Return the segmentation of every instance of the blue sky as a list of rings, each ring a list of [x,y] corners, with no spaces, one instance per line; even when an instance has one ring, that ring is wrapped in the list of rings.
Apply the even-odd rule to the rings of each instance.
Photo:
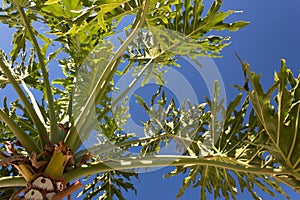
[[[238,60],[234,55],[234,51],[237,51],[240,56],[251,64],[251,69],[257,73],[262,73],[262,83],[267,86],[272,85],[274,71],[280,70],[280,59],[284,57],[287,61],[287,65],[293,70],[294,74],[298,74],[300,69],[300,10],[300,0],[288,0],[284,1],[276,0],[224,0],[223,10],[233,9],[238,10],[243,10],[244,12],[231,17],[227,20],[243,20],[250,21],[251,24],[237,32],[231,33],[225,33],[232,37],[230,46],[226,48],[222,51],[223,58],[219,59],[214,59],[222,75],[225,85],[228,100],[232,100],[238,91],[230,86],[233,84],[243,85],[243,79],[241,67]],[[166,179],[162,179],[162,175],[167,173],[170,169],[162,169],[157,171],[140,174],[140,181],[135,181],[135,185],[138,191],[138,196],[130,192],[125,196],[130,200],[141,199],[145,200],[156,199],[175,199],[177,193],[181,185],[184,176],[180,176]],[[4,26],[0,25],[0,49],[5,49],[6,53],[10,49],[9,43],[12,32],[8,31]],[[200,199],[199,187],[195,189],[188,189],[185,194],[181,199],[186,200]],[[258,189],[257,192],[262,195],[264,200],[275,199],[285,199],[280,196],[275,198],[264,194]],[[291,199],[300,199],[300,194],[297,194],[289,189],[285,188],[287,192],[291,195]],[[249,193],[239,195],[238,199],[250,199]],[[4,96],[0,90],[0,100]]]

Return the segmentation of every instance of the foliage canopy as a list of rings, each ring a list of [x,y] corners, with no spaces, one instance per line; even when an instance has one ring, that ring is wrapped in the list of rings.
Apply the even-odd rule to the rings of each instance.
[[[134,169],[164,166],[170,166],[171,171],[165,177],[186,174],[177,196],[179,199],[188,187],[201,187],[201,199],[206,199],[208,193],[213,194],[216,199],[221,196],[227,199],[235,199],[238,192],[248,190],[254,199],[260,199],[254,190],[255,185],[274,197],[276,192],[288,197],[279,184],[283,183],[299,192],[300,180],[300,76],[294,76],[282,59],[281,70],[274,75],[274,84],[265,92],[260,82],[260,76],[251,71],[248,63],[241,62],[245,78],[245,87],[235,86],[242,91],[224,110],[218,96],[218,85],[216,84],[214,98],[205,100],[203,104],[179,106],[166,95],[162,86],[152,95],[151,103],[136,95],[137,101],[149,116],[149,120],[143,124],[145,132],[156,131],[151,137],[138,138],[122,129],[121,125],[125,123],[129,116],[125,102],[113,111],[111,94],[115,91],[114,78],[123,76],[134,69],[136,74],[145,70],[143,84],[147,84],[152,77],[160,85],[164,84],[163,66],[180,67],[176,55],[188,55],[194,59],[198,56],[220,57],[220,51],[229,44],[230,38],[211,34],[222,30],[236,31],[249,23],[242,21],[227,23],[226,18],[237,11],[221,11],[222,0],[214,0],[210,6],[202,1],[184,0],[167,0],[162,2],[157,0],[98,0],[94,1],[72,0],[4,0],[1,10],[0,21],[14,31],[12,42],[13,46],[10,52],[0,51],[0,82],[1,92],[13,88],[18,95],[17,99],[3,98],[3,105],[0,109],[0,138],[1,146],[0,175],[1,199],[60,199],[73,193],[82,186],[78,179],[88,182],[78,195],[85,199],[97,198],[102,199],[125,199],[125,191],[138,192],[130,181],[139,177]],[[82,144],[83,140],[79,133],[89,133],[90,120],[99,122],[96,130],[101,132],[106,141],[95,147],[97,154],[91,154],[89,149],[84,149]],[[192,141],[187,144],[181,156],[159,154],[162,147],[179,137],[185,141],[191,129],[193,134]],[[221,125],[219,138],[204,157],[202,153],[205,146],[205,137],[212,123]],[[127,37],[115,52],[107,41],[107,37],[117,35],[126,22],[130,21],[125,27]],[[152,45],[152,32],[159,29],[170,30],[178,33],[177,37],[169,38],[161,32],[161,37],[155,38],[162,48]],[[135,155],[123,155],[119,153],[138,146],[141,150]],[[79,71],[82,79],[86,78],[90,87],[79,84]],[[87,59],[92,53],[102,53],[103,58]],[[219,112],[223,114],[224,122],[220,123],[216,116]],[[92,107],[96,107],[94,118],[89,115]],[[40,182],[49,184],[43,188],[35,183]],[[96,66],[102,64],[102,68],[85,68],[91,65]],[[107,159],[112,152],[118,155],[112,159]],[[40,96],[41,100],[35,98],[32,91]],[[180,46],[182,39],[189,45]],[[176,46],[176,50],[171,51],[168,46]],[[49,78],[59,73],[63,74],[59,77]],[[162,126],[157,126],[157,121],[163,122]],[[157,65],[147,68],[154,61]]]

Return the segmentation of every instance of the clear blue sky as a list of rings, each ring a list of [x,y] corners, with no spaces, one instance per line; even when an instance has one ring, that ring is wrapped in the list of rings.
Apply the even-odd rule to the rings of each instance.
[[[288,0],[284,1],[276,0],[224,0],[223,10],[233,9],[245,11],[241,14],[236,14],[229,20],[238,20],[243,19],[251,22],[251,24],[237,32],[227,34],[232,37],[232,44],[222,51],[223,58],[215,60],[225,83],[228,100],[232,100],[238,91],[230,86],[233,84],[243,85],[243,78],[240,64],[234,55],[234,51],[237,51],[241,57],[250,63],[253,71],[262,74],[262,83],[268,86],[272,83],[274,71],[280,69],[280,59],[285,58],[288,65],[296,75],[300,69],[300,0]],[[125,195],[130,200],[141,199],[145,200],[156,199],[175,199],[177,193],[184,177],[180,176],[167,179],[162,179],[162,175],[167,173],[169,169],[163,169],[153,172],[140,174],[140,181],[136,181],[135,185],[138,191],[138,196],[134,195],[132,191]],[[12,32],[0,25],[0,49],[5,49],[6,53],[10,49],[9,44]],[[188,189],[185,194],[181,199],[186,200],[190,200],[199,199],[199,188],[194,189]],[[291,195],[291,199],[300,199],[300,195],[288,189],[286,191]],[[251,199],[248,193],[238,196],[238,199]],[[283,199],[280,195],[276,198],[263,195],[263,199]],[[0,90],[0,100],[4,96]],[[258,189],[258,194],[262,194]]]

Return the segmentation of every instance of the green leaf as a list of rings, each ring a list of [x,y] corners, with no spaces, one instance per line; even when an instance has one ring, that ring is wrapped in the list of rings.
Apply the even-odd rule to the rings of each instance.
[[[168,7],[164,9],[167,12],[163,13],[159,10],[151,12],[151,18],[149,15],[149,24],[153,26],[161,25],[161,26],[181,33],[191,38],[196,40],[200,40],[200,44],[204,51],[210,50],[209,54],[217,55],[222,48],[226,45],[227,38],[216,41],[211,40],[209,41],[207,36],[203,36],[213,30],[221,31],[223,30],[236,31],[241,28],[249,24],[249,22],[245,22],[241,21],[232,23],[226,23],[224,22],[227,17],[237,12],[235,10],[230,10],[226,12],[220,11],[222,0],[215,0],[204,17],[204,6],[202,1],[184,0],[186,1],[176,1],[172,3],[175,7],[175,10],[172,10],[170,5],[167,4]],[[221,38],[223,38],[219,36],[213,36]],[[158,5],[163,5],[159,3]]]
[[[47,0],[45,3],[45,5],[48,5],[60,3],[62,0]]]
[[[83,198],[86,199],[91,199],[94,197],[99,197],[101,193],[101,195],[100,199],[107,200],[113,199],[114,195],[115,196],[119,199],[125,199],[124,195],[125,194],[121,192],[121,190],[125,190],[127,192],[131,190],[137,193],[137,191],[132,183],[130,183],[131,179],[134,178],[138,179],[138,174],[118,171],[113,171],[109,172],[106,172],[98,174],[97,174],[95,178],[87,178],[88,182],[90,183],[86,184],[84,190],[78,194],[78,198],[86,194],[87,195]]]
[[[11,58],[13,62],[15,61],[21,49],[23,49],[23,51],[25,51],[26,45],[26,31],[21,29],[17,31],[13,34],[13,41],[12,39],[13,47],[13,48],[10,53]]]
[[[291,175],[285,178],[279,178],[287,184],[297,190],[296,182],[300,181],[299,167],[300,159],[300,153],[299,155],[300,145],[299,129],[300,123],[299,117],[300,105],[300,100],[298,96],[295,96],[295,91],[299,89],[299,79],[295,78],[290,78],[293,76],[290,70],[286,66],[285,60],[281,60],[281,70],[274,75],[274,84],[268,92],[265,94],[259,81],[259,77],[248,69],[246,70],[253,87],[253,91],[249,92],[250,99],[257,114],[259,120],[269,137],[270,138],[272,150],[270,152],[282,166],[291,170]],[[275,96],[276,108],[273,107],[271,100],[272,91],[276,92]],[[277,90],[274,89],[276,85]],[[290,181],[291,179],[295,181]]]

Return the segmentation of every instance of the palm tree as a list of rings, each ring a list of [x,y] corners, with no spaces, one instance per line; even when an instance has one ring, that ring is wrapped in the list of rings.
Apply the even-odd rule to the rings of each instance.
[[[185,174],[182,187],[178,193],[178,199],[190,185],[201,187],[201,199],[206,199],[206,192],[213,193],[215,198],[223,195],[225,199],[234,198],[238,192],[237,187],[242,191],[247,188],[255,200],[259,198],[253,189],[256,185],[269,194],[274,194],[274,190],[286,196],[280,185],[281,181],[298,192],[300,177],[299,136],[300,130],[300,77],[295,77],[282,61],[282,69],[274,76],[274,85],[265,93],[259,82],[259,76],[252,72],[248,64],[241,61],[245,78],[245,87],[236,86],[242,91],[224,110],[217,82],[213,99],[206,98],[206,103],[193,105],[188,102],[179,107],[166,93],[162,86],[153,95],[150,102],[136,94],[137,101],[150,117],[143,125],[146,132],[152,132],[149,137],[138,138],[121,128],[129,118],[126,96],[132,84],[116,98],[111,97],[118,89],[114,84],[116,77],[124,77],[134,70],[136,77],[143,78],[143,86],[154,78],[157,84],[163,85],[165,69],[179,65],[177,55],[190,57],[196,62],[198,56],[218,57],[221,50],[228,45],[229,38],[207,34],[217,31],[227,30],[236,31],[249,23],[241,21],[229,24],[223,21],[236,11],[219,11],[223,1],[215,0],[205,14],[203,1],[115,0],[111,1],[49,0],[36,1],[22,0],[5,0],[1,10],[0,20],[14,30],[13,47],[8,56],[1,50],[0,69],[0,85],[3,90],[13,88],[18,95],[17,99],[7,102],[7,97],[3,98],[3,106],[0,110],[1,142],[1,175],[0,182],[2,199],[60,199],[71,196],[77,189],[84,188],[78,195],[88,199],[95,197],[101,199],[124,198],[124,191],[131,190],[136,191],[130,180],[138,177],[137,169],[164,166],[174,166],[173,170],[166,177]],[[161,148],[175,141],[181,155],[160,155]],[[119,26],[126,26],[125,38],[118,38],[120,44],[117,49],[108,38],[119,34]],[[88,149],[85,143],[91,137],[99,139]],[[59,78],[48,78],[61,69],[62,74]],[[90,182],[83,187],[81,181],[86,177]],[[136,147],[140,150],[134,154],[127,152]],[[220,137],[207,139],[207,135],[214,136],[217,131]],[[41,98],[36,100],[31,89]],[[126,25],[133,15],[135,20]],[[52,68],[53,63],[61,66]],[[218,115],[223,116],[223,120],[219,120]],[[93,132],[99,133],[92,137]]]

